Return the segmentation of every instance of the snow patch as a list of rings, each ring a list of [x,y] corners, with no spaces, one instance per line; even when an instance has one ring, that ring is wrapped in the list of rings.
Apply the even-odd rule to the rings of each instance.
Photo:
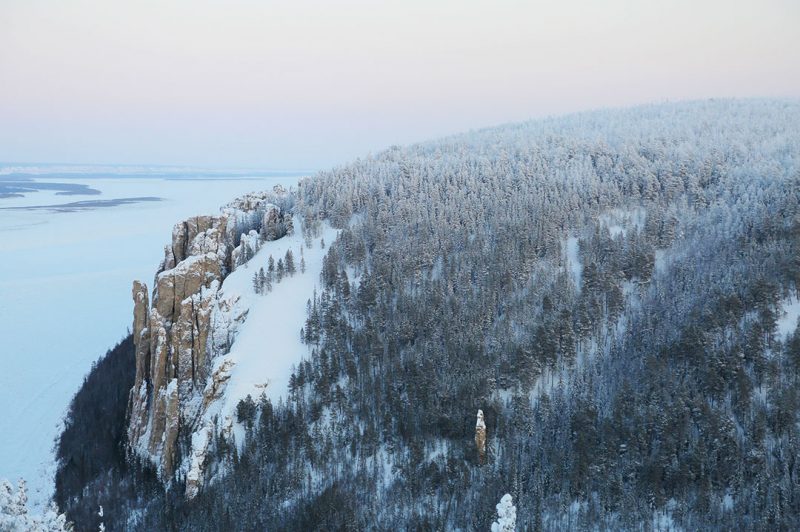
[[[598,222],[608,230],[612,238],[616,238],[618,235],[622,234],[626,236],[631,229],[638,231],[643,229],[646,217],[646,210],[640,207],[629,209],[610,209],[602,214],[598,218]]]
[[[573,236],[568,238],[563,242],[562,251],[562,255],[565,256],[575,284],[577,293],[581,292],[583,266],[579,257],[579,247],[578,238]]]
[[[734,506],[734,502],[733,498],[730,494],[726,494],[723,498],[721,502],[721,508],[725,511],[730,511],[732,510]]]
[[[234,363],[223,401],[222,415],[232,415],[238,402],[249,394],[257,399],[263,391],[274,404],[287,395],[289,379],[295,365],[302,361],[309,349],[300,341],[300,329],[305,325],[307,301],[312,298],[319,283],[323,259],[328,248],[321,248],[319,239],[314,240],[311,248],[305,248],[301,231],[296,231],[292,234],[275,241],[265,242],[252,260],[232,273],[223,283],[222,291],[223,297],[240,296],[249,311],[246,321],[240,328],[229,353],[222,358]],[[253,276],[262,266],[266,271],[269,256],[273,257],[276,262],[291,249],[297,263],[301,256],[301,247],[306,266],[305,274],[299,271],[293,276],[285,276],[281,282],[274,282],[272,291],[264,295],[257,295],[253,288]],[[325,223],[321,237],[332,243],[339,233]]]
[[[667,268],[667,255],[666,250],[658,249],[655,250],[654,265],[654,269],[656,273],[661,274],[665,273]]]
[[[782,301],[780,306],[781,308],[780,317],[777,321],[777,333],[780,340],[785,341],[795,332],[800,318],[800,298],[797,294]]]

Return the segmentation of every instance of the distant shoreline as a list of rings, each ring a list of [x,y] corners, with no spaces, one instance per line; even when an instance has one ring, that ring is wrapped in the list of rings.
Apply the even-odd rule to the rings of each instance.
[[[269,172],[261,174],[229,174],[205,172],[188,172],[184,174],[174,173],[134,173],[120,174],[96,173],[68,173],[60,172],[35,174],[15,172],[8,174],[0,174],[0,200],[26,197],[27,194],[43,191],[55,191],[55,195],[101,195],[101,191],[86,184],[81,183],[53,181],[54,180],[84,180],[143,179],[152,179],[170,181],[259,181],[267,178],[282,177],[298,178],[309,174],[304,172]],[[52,206],[35,206],[39,208],[47,208]],[[13,207],[4,207],[8,209]]]
[[[99,208],[105,208],[144,202],[156,202],[163,201],[164,198],[149,196],[139,197],[121,198],[102,200],[89,200],[73,202],[61,204],[22,206],[4,207],[0,207],[0,210],[18,210],[23,211],[48,210],[54,212],[74,212],[80,210],[87,210]]]

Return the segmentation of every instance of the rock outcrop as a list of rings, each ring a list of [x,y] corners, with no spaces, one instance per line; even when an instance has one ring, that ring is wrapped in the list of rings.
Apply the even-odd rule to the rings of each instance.
[[[486,444],[486,428],[483,411],[479,409],[477,415],[475,440],[479,464],[482,465],[485,463]]]
[[[176,461],[178,436],[184,430],[193,432],[203,410],[224,391],[231,367],[223,366],[212,371],[213,359],[229,350],[236,328],[246,317],[246,309],[237,309],[235,300],[223,298],[221,288],[225,277],[254,254],[264,237],[280,237],[292,223],[286,207],[292,204],[285,190],[277,189],[273,192],[247,195],[227,205],[219,216],[196,216],[177,224],[173,229],[171,245],[165,248],[165,256],[156,275],[151,301],[146,285],[138,280],[133,283],[133,334],[136,362],[136,376],[129,398],[128,442],[131,451],[152,461],[165,481],[170,481],[179,465]],[[194,471],[191,492],[196,493],[202,481],[200,473]],[[191,456],[193,463],[202,459]]]

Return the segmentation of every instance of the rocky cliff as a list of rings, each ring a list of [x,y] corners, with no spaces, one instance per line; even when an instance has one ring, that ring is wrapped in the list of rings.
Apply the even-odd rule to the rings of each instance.
[[[133,282],[133,338],[135,346],[136,370],[135,383],[130,392],[128,437],[129,451],[154,462],[163,481],[171,479],[178,465],[177,441],[180,433],[191,434],[208,405],[224,391],[228,369],[224,365],[212,372],[212,359],[229,351],[238,326],[247,317],[247,309],[238,308],[236,298],[226,298],[220,290],[225,277],[255,253],[262,242],[277,239],[292,231],[291,210],[292,198],[285,190],[278,188],[271,192],[252,194],[238,199],[223,208],[219,216],[195,216],[174,226],[171,245],[165,248],[165,255],[156,275],[151,299],[146,285],[140,281]],[[195,478],[189,490],[195,494],[199,480]]]

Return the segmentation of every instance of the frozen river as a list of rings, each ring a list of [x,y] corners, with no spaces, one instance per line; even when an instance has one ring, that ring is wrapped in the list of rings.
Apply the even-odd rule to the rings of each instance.
[[[7,176],[0,175],[0,185],[6,181],[5,194],[0,186],[0,479],[18,480],[21,476],[28,481],[32,502],[41,503],[52,491],[52,450],[58,427],[70,401],[94,361],[126,334],[132,321],[131,283],[134,278],[146,281],[149,287],[166,245],[170,241],[172,225],[191,215],[217,213],[223,204],[243,193],[270,188],[276,184],[295,186],[298,175],[275,175],[253,178],[243,176],[185,179],[192,174],[181,174],[181,179],[157,177],[40,177],[31,184],[32,192],[14,190]]]

